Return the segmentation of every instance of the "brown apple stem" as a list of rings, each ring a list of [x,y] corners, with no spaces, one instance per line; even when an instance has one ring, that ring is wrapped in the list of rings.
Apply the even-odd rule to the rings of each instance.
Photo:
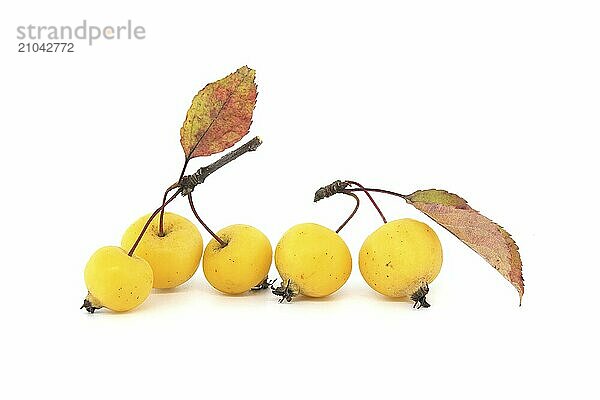
[[[356,203],[355,207],[351,213],[347,218],[339,227],[336,231],[336,233],[339,233],[355,215],[359,208],[360,204],[360,200],[356,194],[349,192],[343,191],[339,193],[341,193],[345,194],[354,198],[356,202]]]
[[[179,177],[178,182],[181,182],[182,178],[184,177],[187,166],[190,160],[190,158],[186,157],[184,163]]]
[[[148,219],[137,238],[135,242],[131,248],[128,253],[129,256],[132,256],[134,252],[146,231],[152,221],[161,210],[162,210],[180,194],[182,190],[180,187],[178,190],[157,209],[153,213]]]
[[[187,196],[189,201],[190,207],[193,213],[197,219],[200,223],[215,240],[219,243],[221,247],[223,247],[227,246],[227,243],[217,236],[207,225],[201,218],[198,214],[196,210],[193,202],[192,195],[190,192]]]
[[[405,195],[395,192],[387,190],[374,188],[370,188],[358,187],[360,188],[347,189],[348,191],[353,192],[358,192],[358,191],[367,193],[369,192],[373,192],[386,194],[396,196],[402,198],[406,200],[407,195]]]
[[[380,208],[374,199],[367,190],[379,191],[375,189],[366,189],[364,186],[357,182],[349,180],[341,181],[342,180],[337,180],[329,184],[318,189],[315,193],[314,202],[317,202],[321,200],[332,196],[339,193],[350,195],[354,192],[359,191],[365,193],[365,194],[379,214],[385,224],[387,220]],[[355,210],[338,230],[338,233],[354,215],[356,211]],[[357,189],[347,188],[350,186],[357,186]],[[358,209],[359,204],[358,202],[356,208]]]
[[[159,229],[158,236],[163,237],[165,236],[164,229],[164,215],[166,207],[163,206],[160,212],[159,221]],[[171,185],[165,192],[163,196],[162,204],[166,206],[167,197],[170,192],[176,188],[179,187],[179,183],[174,183],[176,184]]]
[[[344,182],[346,182],[350,184],[351,185],[356,186],[362,189],[367,197],[368,197],[372,204],[379,214],[382,219],[384,224],[388,222],[378,205],[373,198],[369,192],[365,190],[364,186],[357,182],[348,180]]]
[[[188,164],[191,158],[186,157],[184,164],[177,182],[171,185],[165,192],[163,198],[163,204],[165,204],[168,194],[174,189],[179,187],[183,196],[186,196],[193,191],[196,186],[204,182],[207,177],[219,169],[247,152],[254,151],[263,143],[259,137],[255,137],[238,148],[231,151],[216,161],[208,165],[197,170],[194,174],[188,175],[184,175]],[[164,237],[164,220],[165,206],[160,210],[159,229],[158,235]]]

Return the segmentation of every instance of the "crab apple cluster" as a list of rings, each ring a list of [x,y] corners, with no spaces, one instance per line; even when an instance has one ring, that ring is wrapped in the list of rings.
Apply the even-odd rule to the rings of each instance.
[[[366,238],[359,252],[359,264],[361,275],[371,288],[386,296],[398,298],[410,298],[419,307],[428,307],[425,297],[429,289],[429,285],[439,274],[442,263],[442,251],[441,244],[433,229],[426,224],[412,219],[401,219],[385,223]],[[291,301],[293,297],[300,295],[311,297],[323,297],[334,293],[344,285],[350,276],[352,265],[351,254],[344,240],[334,231],[315,223],[303,223],[295,226],[285,232],[277,245],[275,253],[275,264],[283,282],[272,291],[283,300]]]
[[[182,216],[169,212],[164,214],[164,231],[160,233],[159,224],[155,219],[151,222],[132,254],[128,254],[124,249],[132,247],[137,240],[149,216],[142,217],[133,223],[125,232],[122,238],[121,247],[111,246],[104,247],[95,252],[87,263],[84,273],[88,294],[82,307],[91,312],[103,307],[116,311],[129,311],[142,304],[150,294],[152,288],[167,289],[176,287],[186,282],[195,274],[202,258],[205,277],[214,288],[226,294],[238,294],[248,291],[266,279],[272,261],[272,250],[269,240],[260,230],[248,225],[232,225],[221,230],[216,234],[225,241],[225,247],[213,238],[203,250],[203,239],[195,224]]]
[[[360,201],[359,194],[368,197],[384,223],[365,239],[357,256],[360,273],[370,288],[385,296],[412,300],[414,308],[426,308],[430,306],[426,299],[432,283],[441,271],[443,255],[440,240],[432,228],[425,223],[407,218],[388,222],[371,193],[380,193],[398,197],[416,208],[479,254],[514,286],[522,299],[524,287],[519,249],[507,231],[469,206],[463,198],[447,191],[435,189],[419,190],[407,195],[384,189],[368,188],[353,180],[338,180],[317,190],[314,197],[315,202],[340,194],[354,199],[357,205],[336,231],[315,223],[300,223],[284,232],[273,251],[269,238],[256,228],[242,224],[230,225],[214,233],[198,214],[193,201],[194,189],[216,171],[246,153],[255,151],[263,142],[256,137],[189,175],[185,175],[189,162],[194,158],[214,155],[232,147],[249,132],[258,93],[255,81],[256,71],[245,65],[232,73],[207,85],[195,95],[180,131],[180,141],[185,157],[179,179],[166,189],[161,207],[135,221],[122,235],[120,246],[103,246],[91,256],[84,270],[84,278],[88,293],[82,307],[91,313],[103,307],[118,312],[131,310],[141,305],[151,294],[152,289],[171,289],[190,281],[202,263],[203,274],[213,288],[226,295],[237,295],[250,291],[269,289],[284,302],[299,296],[319,298],[331,295],[344,286],[351,275],[353,262],[351,252],[339,233],[350,221],[359,209]],[[187,198],[190,208],[196,219],[212,237],[206,245],[195,223],[180,215],[165,211],[166,206],[180,195]],[[273,259],[280,278],[278,286],[268,276]]]
[[[202,236],[193,222],[178,214],[167,212],[164,216],[164,226],[162,232],[156,219],[147,225],[145,235],[139,236],[149,219],[148,215],[139,218],[122,234],[121,247],[111,246],[103,247],[94,253],[86,265],[84,275],[88,293],[83,306],[91,312],[103,307],[120,312],[130,310],[140,305],[149,297],[152,288],[169,289],[183,284],[195,274],[201,261],[204,276],[215,289],[225,294],[236,295],[258,288],[271,288],[273,293],[288,301],[299,295],[315,298],[328,296],[336,292],[347,282],[352,270],[352,258],[350,250],[339,234],[317,223],[301,223],[284,232],[273,253],[269,238],[253,226],[239,224],[226,227],[215,233],[220,242],[212,238],[204,249]],[[361,275],[370,287],[385,296],[411,299],[420,307],[430,306],[425,299],[431,283],[440,272],[442,261],[442,246],[433,229],[426,224],[412,219],[401,219],[385,223],[366,238],[360,249],[358,260]],[[281,280],[277,288],[267,278],[273,258]],[[126,250],[137,243],[135,251],[129,255]]]

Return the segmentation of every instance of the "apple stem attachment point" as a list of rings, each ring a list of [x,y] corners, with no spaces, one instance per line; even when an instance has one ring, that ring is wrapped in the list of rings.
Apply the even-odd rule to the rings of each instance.
[[[263,143],[259,137],[255,137],[238,148],[231,151],[213,163],[201,168],[192,175],[184,176],[185,171],[191,158],[186,158],[184,164],[179,180],[168,188],[163,197],[163,203],[149,218],[127,255],[132,256],[135,250],[153,219],[160,213],[159,232],[159,236],[164,236],[164,211],[167,205],[172,201],[180,194],[189,197],[189,200],[196,217],[208,232],[224,247],[228,244],[215,235],[198,216],[194,209],[190,195],[195,187],[199,184],[203,183],[208,176],[219,169],[247,152],[254,151]],[[177,188],[176,193],[167,199],[168,193]]]
[[[90,313],[92,314],[97,310],[104,307],[98,302],[99,301],[95,298],[88,292],[88,294],[84,300],[83,304],[80,308],[80,309],[84,309]]]
[[[427,295],[429,291],[428,284],[424,283],[416,292],[411,295],[411,300],[414,301],[413,308],[420,309],[421,307],[425,308],[429,308],[430,304],[426,301],[426,295]]]
[[[141,231],[136,240],[127,254],[131,257],[149,226],[158,213],[162,210],[171,202],[182,192],[180,188],[157,209],[153,213],[148,219]]]
[[[159,231],[158,236],[164,237],[164,215],[167,197],[168,193],[174,189],[179,188],[179,192],[185,197],[192,193],[196,186],[203,183],[208,176],[222,167],[233,161],[242,155],[248,152],[255,151],[262,143],[261,137],[255,137],[241,146],[229,152],[216,161],[199,169],[194,173],[190,175],[184,175],[190,159],[189,157],[186,158],[178,181],[167,188],[163,197],[163,205],[160,211]]]
[[[281,282],[280,286],[276,288],[272,288],[272,293],[277,296],[280,296],[279,303],[283,303],[284,300],[291,302],[293,298],[299,294],[298,290],[293,289],[295,286],[289,278],[286,283]]]
[[[252,291],[259,291],[267,289],[273,289],[273,286],[277,279],[270,280],[268,276],[262,281],[262,282],[255,286],[250,289]]]
[[[165,236],[164,229],[164,216],[166,203],[168,194],[179,186],[178,184],[173,184],[165,191],[162,202],[163,206],[160,212],[159,223],[159,230],[158,235],[159,237],[163,237]]]
[[[192,211],[196,218],[208,233],[219,243],[222,248],[227,246],[227,242],[223,240],[214,233],[201,218],[197,212],[194,205],[191,192],[187,195],[190,207]]]

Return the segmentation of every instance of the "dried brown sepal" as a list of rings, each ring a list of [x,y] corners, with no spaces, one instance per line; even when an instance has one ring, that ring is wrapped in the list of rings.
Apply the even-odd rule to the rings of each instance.
[[[92,294],[88,292],[88,294],[84,300],[83,304],[80,308],[80,309],[84,309],[90,313],[92,314],[97,310],[103,308],[103,307],[96,298],[91,295]]]
[[[267,275],[262,282],[255,286],[250,289],[252,291],[259,291],[269,289],[273,289],[273,285],[276,281],[276,279],[270,280]]]
[[[278,288],[272,288],[272,293],[277,296],[280,296],[279,303],[283,303],[283,301],[291,302],[293,298],[300,294],[296,289],[296,285],[292,283],[293,282],[289,279],[284,283],[283,280]]]

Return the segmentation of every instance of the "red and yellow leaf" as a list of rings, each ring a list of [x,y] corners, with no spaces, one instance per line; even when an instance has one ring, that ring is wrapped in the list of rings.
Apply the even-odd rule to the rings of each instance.
[[[257,89],[255,82],[255,71],[245,65],[226,77],[205,86],[194,98],[183,125],[180,131],[180,140],[186,159],[218,153],[232,146],[248,133],[252,120],[253,111],[256,103]]]
[[[518,247],[507,231],[469,206],[465,200],[454,194],[441,190],[427,190],[417,191],[405,197],[406,201],[427,215],[480,255],[509,281],[517,290],[521,301],[524,291],[524,284],[522,274],[522,264]]]

